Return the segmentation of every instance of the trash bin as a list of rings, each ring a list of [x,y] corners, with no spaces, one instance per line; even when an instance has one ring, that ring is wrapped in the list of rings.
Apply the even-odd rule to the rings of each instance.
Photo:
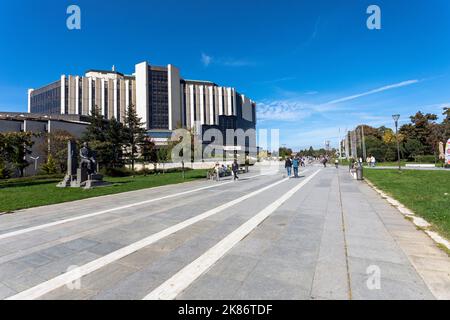
[[[363,173],[363,167],[362,163],[358,163],[358,166],[357,164],[356,170],[357,180],[364,180]]]

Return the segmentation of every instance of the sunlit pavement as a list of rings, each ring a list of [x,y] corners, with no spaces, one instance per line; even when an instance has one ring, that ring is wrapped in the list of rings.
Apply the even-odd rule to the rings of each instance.
[[[345,168],[310,166],[302,169],[300,179],[284,179],[282,172],[262,176],[256,168],[236,182],[226,179],[220,182],[202,181],[133,192],[26,210],[0,217],[0,298],[21,299],[396,299],[423,299],[450,298],[450,259],[425,235],[364,183],[353,180]]]

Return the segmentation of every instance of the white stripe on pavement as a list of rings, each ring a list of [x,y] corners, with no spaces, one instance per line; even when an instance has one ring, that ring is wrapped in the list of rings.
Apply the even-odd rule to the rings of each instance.
[[[101,211],[60,220],[48,223],[26,228],[14,231],[8,233],[0,234],[0,240],[8,238],[39,230],[45,229],[56,226],[76,221],[93,217],[113,212],[147,204],[159,201],[177,197],[201,191],[222,186],[233,183],[233,180],[228,182],[222,183],[195,189],[183,192],[165,196],[153,199],[135,203],[114,208],[103,210]],[[263,175],[265,174],[253,176],[246,179],[252,179]]]
[[[245,223],[197,259],[177,273],[171,278],[146,296],[143,300],[173,300],[182,292],[187,288],[198,278],[209,269],[237,244],[241,241],[291,197],[317,175],[320,171],[320,169],[313,174],[270,205]]]
[[[33,287],[8,298],[5,300],[34,300],[62,286],[77,280],[84,276],[93,272],[107,265],[123,258],[160,240],[209,217],[219,213],[250,198],[270,189],[288,180],[289,179],[283,179],[277,182],[234,200],[208,211],[170,227],[150,236],[93,261],[42,283]]]

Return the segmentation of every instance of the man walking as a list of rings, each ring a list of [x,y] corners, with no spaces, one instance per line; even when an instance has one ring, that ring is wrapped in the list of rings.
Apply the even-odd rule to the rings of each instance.
[[[234,178],[234,181],[239,180],[238,173],[239,169],[239,165],[237,161],[238,160],[234,160],[233,164],[232,165],[232,170]]]
[[[217,162],[214,169],[216,177],[216,181],[219,182],[220,180],[220,166],[218,162]]]
[[[288,157],[287,156],[285,163],[285,168],[287,171],[287,175],[289,179],[291,177],[292,163],[291,159]]]
[[[299,171],[300,161],[297,156],[296,158],[293,159],[292,164],[294,172],[294,176],[295,178],[299,178]]]

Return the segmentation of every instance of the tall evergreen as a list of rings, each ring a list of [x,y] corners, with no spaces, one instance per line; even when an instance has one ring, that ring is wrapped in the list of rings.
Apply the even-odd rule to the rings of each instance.
[[[123,167],[124,163],[123,154],[123,148],[125,144],[125,133],[123,124],[114,118],[107,120],[101,113],[101,109],[96,106],[89,117],[90,124],[87,127],[85,132],[82,138],[82,142],[88,142],[90,146],[96,153],[97,161],[101,167],[112,168],[118,168]]]
[[[137,114],[134,105],[130,104],[127,109],[126,113],[125,122],[124,138],[126,149],[126,153],[127,159],[131,166],[133,172],[135,168],[135,163],[138,159],[139,154],[141,145],[145,143],[146,135],[145,123],[142,120]]]

